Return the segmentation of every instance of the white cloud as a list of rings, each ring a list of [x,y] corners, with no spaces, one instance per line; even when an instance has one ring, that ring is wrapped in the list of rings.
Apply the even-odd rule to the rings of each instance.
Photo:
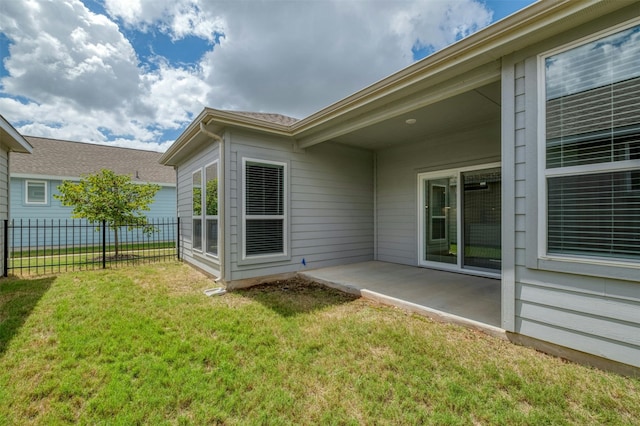
[[[165,61],[160,61],[158,69],[143,76],[143,83],[145,87],[145,95],[143,101],[150,108],[155,108],[155,121],[158,126],[165,128],[178,128],[191,120],[193,114],[198,112],[204,108],[209,87],[205,82],[201,71],[198,67],[190,68],[183,68],[172,67]]]
[[[205,105],[216,108],[277,112],[301,118],[366,86],[413,62],[412,47],[439,49],[489,22],[492,16],[481,2],[473,0],[407,0],[361,1],[322,0],[296,1],[240,0],[220,2],[201,0],[103,0],[108,16],[93,13],[79,0],[2,1],[0,29],[10,41],[10,54],[3,62],[8,74],[0,80],[0,112],[25,134],[100,143],[115,141],[120,144],[152,143],[153,149],[164,149],[163,133],[185,127]],[[175,40],[197,37],[209,42],[209,48],[196,63],[187,65],[170,62],[169,58],[152,58],[153,64],[143,64],[118,24],[150,34],[160,32]]]
[[[142,31],[147,31],[153,26],[168,34],[174,41],[190,36],[194,36],[215,42],[216,35],[224,32],[225,25],[224,18],[208,13],[210,9],[201,7],[200,2],[204,5],[210,5],[215,3],[205,1],[191,0],[105,0],[104,5],[109,15],[120,20],[129,27],[136,28]]]
[[[417,44],[439,49],[472,30],[488,24],[492,14],[479,3],[471,0],[431,1],[426,0],[388,1],[337,1],[268,2],[234,2],[226,8],[223,15],[227,24],[224,41],[202,59],[202,66],[212,89],[207,100],[210,105],[274,112],[303,117],[381,79],[413,62],[412,48]]]

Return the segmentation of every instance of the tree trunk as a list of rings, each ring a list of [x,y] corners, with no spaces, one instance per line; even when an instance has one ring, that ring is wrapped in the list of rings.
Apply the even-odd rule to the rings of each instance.
[[[114,226],[114,233],[115,251],[115,256],[116,260],[118,259],[119,249],[118,231],[118,227],[116,226]]]

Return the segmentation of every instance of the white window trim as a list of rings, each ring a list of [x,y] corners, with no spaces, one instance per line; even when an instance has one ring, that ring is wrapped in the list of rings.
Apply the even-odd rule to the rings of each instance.
[[[242,197],[241,222],[242,240],[241,263],[254,263],[269,262],[290,259],[288,242],[289,238],[289,224],[288,179],[288,163],[279,161],[266,160],[258,158],[242,157],[241,178]],[[246,166],[247,162],[269,164],[283,167],[283,172],[284,176],[283,183],[283,215],[247,215],[246,210]],[[283,219],[283,253],[258,255],[246,255],[246,223],[247,219]]]
[[[48,182],[43,180],[25,180],[25,205],[38,205],[42,206],[44,205],[48,205],[48,198],[49,194],[48,187]],[[44,201],[29,201],[29,184],[33,184],[43,184],[44,188]]]
[[[203,231],[203,250],[206,255],[214,259],[219,260],[220,252],[219,235],[220,237],[220,223],[219,219],[220,209],[220,200],[218,196],[218,215],[206,215],[207,208],[206,201],[207,175],[206,171],[208,167],[216,164],[216,175],[215,177],[218,181],[218,185],[220,185],[219,178],[220,174],[219,165],[219,160],[215,160],[205,165],[203,172],[203,182],[204,182],[202,194],[202,201],[204,222],[202,227]],[[207,249],[208,245],[207,236],[207,219],[217,219],[217,229],[218,241],[216,241],[217,249],[217,254],[210,253]],[[218,195],[220,192],[218,188]]]
[[[192,172],[191,177],[191,215],[192,223],[191,221],[192,233],[191,237],[192,239],[191,244],[191,248],[193,253],[202,254],[204,253],[204,247],[205,243],[204,238],[205,230],[203,206],[203,197],[202,184],[204,176],[204,172],[203,168],[198,168]],[[193,206],[194,197],[193,196],[193,189],[194,175],[199,172],[200,172],[201,201],[201,214],[198,216],[194,215]],[[201,221],[200,237],[201,245],[200,249],[194,247],[194,231],[193,220],[199,218]]]
[[[537,248],[538,268],[562,272],[576,272],[588,275],[605,276],[611,276],[611,271],[606,272],[608,267],[629,268],[632,275],[637,273],[640,265],[637,261],[604,257],[555,254],[548,254],[547,249],[547,234],[548,226],[547,209],[548,179],[553,177],[637,170],[640,166],[640,160],[632,160],[576,166],[562,167],[546,169],[546,74],[545,61],[548,57],[559,54],[625,30],[640,24],[640,19],[636,18],[597,32],[537,55],[537,94],[538,98],[537,125],[537,177],[537,183],[539,198],[537,213]],[[623,272],[620,277],[628,276]]]
[[[417,178],[418,204],[417,208],[418,230],[418,264],[425,267],[476,276],[480,276],[492,278],[501,278],[501,272],[492,272],[467,268],[464,268],[462,264],[462,256],[457,256],[456,264],[448,264],[439,262],[427,261],[422,258],[425,247],[425,231],[424,208],[426,202],[422,182],[431,178],[435,178],[447,176],[455,176],[460,184],[463,173],[471,171],[495,168],[501,168],[501,162],[488,163],[465,167],[418,173]],[[456,226],[459,231],[463,228],[461,209],[463,193],[458,188],[456,195],[456,205],[459,213],[456,216]],[[456,243],[458,247],[463,247],[463,233],[458,231]]]

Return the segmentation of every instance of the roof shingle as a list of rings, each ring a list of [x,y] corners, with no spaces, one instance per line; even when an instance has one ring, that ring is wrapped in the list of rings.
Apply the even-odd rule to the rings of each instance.
[[[172,167],[162,165],[158,162],[163,153],[141,150],[101,145],[44,138],[25,136],[26,140],[33,146],[33,154],[11,153],[10,168],[10,174],[40,175],[42,176],[71,178],[98,172],[102,169],[109,169],[117,174],[131,176],[134,182],[147,182],[175,185],[176,181],[175,173]]]
[[[295,118],[280,114],[272,113],[261,113],[257,112],[237,111],[231,111],[231,110],[227,112],[235,114],[253,118],[269,122],[286,126],[290,126],[300,120]]]

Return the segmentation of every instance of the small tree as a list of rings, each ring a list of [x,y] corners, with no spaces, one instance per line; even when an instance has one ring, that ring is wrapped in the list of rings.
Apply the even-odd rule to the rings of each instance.
[[[118,227],[125,225],[132,226],[146,224],[146,216],[141,212],[150,210],[149,206],[154,200],[154,196],[161,187],[156,184],[141,184],[133,183],[128,175],[118,175],[106,168],[95,174],[84,175],[79,182],[64,181],[58,188],[59,194],[53,195],[65,206],[73,207],[72,217],[86,219],[91,223],[99,223],[103,221],[110,225],[114,231],[115,243],[115,254],[118,258]]]

